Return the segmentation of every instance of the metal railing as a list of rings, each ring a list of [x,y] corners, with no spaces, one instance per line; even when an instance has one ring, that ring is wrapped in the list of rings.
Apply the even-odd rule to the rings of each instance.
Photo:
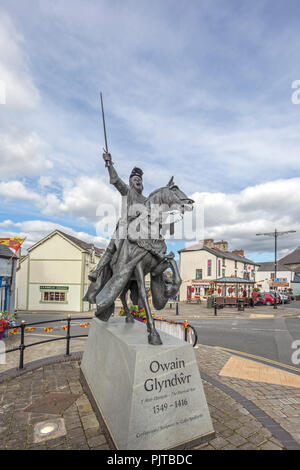
[[[20,345],[14,348],[9,349],[0,353],[1,354],[5,354],[13,352],[18,351],[20,352],[19,357],[19,365],[18,369],[20,370],[24,369],[24,352],[26,348],[43,344],[62,340],[66,340],[66,349],[65,356],[70,356],[70,343],[71,339],[78,338],[87,337],[89,334],[73,335],[70,334],[72,320],[80,321],[85,320],[90,320],[96,317],[76,317],[72,319],[70,314],[68,317],[63,319],[53,320],[49,320],[31,323],[27,324],[23,319],[20,324],[10,328],[7,330],[13,330],[20,329]],[[54,323],[58,323],[59,322],[67,322],[66,335],[59,338],[53,338],[28,344],[25,344],[25,330],[26,328],[38,325]],[[191,328],[193,332],[194,336],[193,347],[197,344],[198,337],[196,331],[192,325],[186,324],[184,339],[188,342],[188,329]],[[182,325],[185,323],[179,322],[177,323]],[[167,321],[166,319],[161,321]]]

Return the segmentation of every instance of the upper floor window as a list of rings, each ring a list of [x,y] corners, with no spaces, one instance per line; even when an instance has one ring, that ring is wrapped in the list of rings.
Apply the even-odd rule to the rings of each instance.
[[[212,261],[210,258],[207,263],[207,276],[211,276],[212,274]]]
[[[218,263],[218,277],[222,276],[221,275],[221,261],[219,258]]]
[[[202,280],[202,269],[196,269],[196,280]]]

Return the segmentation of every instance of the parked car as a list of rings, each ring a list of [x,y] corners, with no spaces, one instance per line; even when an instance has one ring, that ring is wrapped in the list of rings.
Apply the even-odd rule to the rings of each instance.
[[[275,301],[275,297],[276,298],[276,302],[277,304],[280,303],[280,299],[278,294],[272,293],[262,293],[260,298],[261,298],[263,304],[266,305],[271,306],[269,305],[274,305]]]
[[[278,293],[280,299],[280,303],[284,303],[282,304],[288,303],[290,302],[290,298],[287,294],[283,293]]]

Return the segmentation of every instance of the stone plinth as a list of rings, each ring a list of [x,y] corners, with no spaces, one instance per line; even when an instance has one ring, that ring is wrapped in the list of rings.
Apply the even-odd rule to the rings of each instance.
[[[163,346],[148,345],[146,325],[140,323],[126,324],[124,318],[112,318],[107,323],[95,318],[91,323],[89,335],[81,364],[81,378],[97,414],[106,427],[115,448],[125,450],[149,450],[179,448],[187,448],[215,436],[194,351],[191,345],[183,342],[165,333],[161,333]]]

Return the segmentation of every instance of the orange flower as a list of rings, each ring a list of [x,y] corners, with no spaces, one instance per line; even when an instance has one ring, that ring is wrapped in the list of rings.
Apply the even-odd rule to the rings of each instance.
[[[53,331],[53,328],[49,327],[48,328],[44,328],[44,330],[47,334],[48,333]]]
[[[18,330],[17,328],[11,331],[8,332],[10,333],[8,334],[13,335],[17,334]]]

